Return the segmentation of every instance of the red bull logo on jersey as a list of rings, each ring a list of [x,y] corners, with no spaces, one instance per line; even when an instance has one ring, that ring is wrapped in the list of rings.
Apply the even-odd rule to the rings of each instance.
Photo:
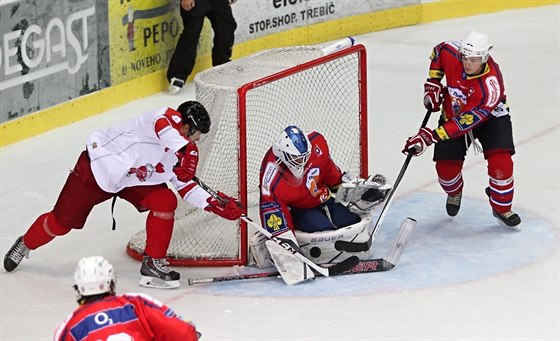
[[[131,176],[134,173],[140,182],[144,182],[151,177],[154,172],[159,173],[163,173],[165,172],[163,164],[161,163],[156,164],[155,166],[150,163],[146,163],[148,164],[141,166],[137,168],[131,167],[127,173],[127,177]]]

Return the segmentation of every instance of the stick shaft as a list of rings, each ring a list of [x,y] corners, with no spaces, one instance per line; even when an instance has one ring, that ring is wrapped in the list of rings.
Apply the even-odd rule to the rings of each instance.
[[[413,152],[412,148],[408,150],[408,154],[400,171],[395,181],[391,190],[385,200],[385,203],[373,229],[370,239],[371,242],[368,242],[370,245],[375,237],[381,224],[392,201],[393,196],[404,175],[413,156]],[[431,109],[428,109],[425,115],[421,124],[420,129],[426,126],[432,111]]]

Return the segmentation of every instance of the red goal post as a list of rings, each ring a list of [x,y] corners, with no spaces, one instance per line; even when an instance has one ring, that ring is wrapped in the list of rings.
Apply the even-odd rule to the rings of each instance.
[[[209,111],[212,123],[209,134],[199,143],[200,159],[197,176],[213,189],[238,198],[243,205],[258,222],[258,201],[259,171],[261,160],[277,135],[288,125],[299,125],[304,131],[315,130],[322,133],[327,138],[332,158],[345,171],[353,175],[368,176],[367,83],[366,51],[364,45],[357,45],[323,56],[322,46],[305,46],[271,49],[206,70],[195,77],[196,97]],[[181,201],[176,212],[174,232],[166,257],[172,266],[223,266],[246,265],[248,255],[248,234],[246,222],[240,220],[231,222]],[[127,253],[134,258],[141,259],[145,244],[145,230],[133,235],[127,246]]]

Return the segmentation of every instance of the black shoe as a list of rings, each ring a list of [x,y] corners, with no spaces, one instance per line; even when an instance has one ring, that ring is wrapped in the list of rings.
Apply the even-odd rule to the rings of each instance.
[[[176,78],[171,78],[170,83],[168,90],[168,92],[172,95],[174,95],[178,93],[182,88],[184,84],[184,81],[180,79]]]
[[[448,195],[446,203],[446,210],[448,215],[454,217],[452,216],[456,216],[460,209],[461,202],[462,196],[462,192],[461,192],[456,195]]]
[[[176,281],[180,279],[180,274],[177,272],[172,270],[167,267],[168,263],[165,259],[166,258],[156,259],[148,256],[144,256],[142,265],[141,270],[141,274],[144,276],[152,277],[160,279],[164,281]]]
[[[14,270],[20,263],[24,257],[29,258],[29,253],[30,251],[28,247],[24,244],[23,240],[23,236],[20,236],[13,245],[5,256],[4,259],[4,267],[6,271],[10,272]]]
[[[509,227],[514,227],[520,224],[521,222],[520,216],[511,210],[508,211],[503,213],[500,213],[493,209],[492,210],[493,216],[497,218],[499,223],[505,225]],[[485,192],[488,197],[491,198],[490,188],[486,186]]]

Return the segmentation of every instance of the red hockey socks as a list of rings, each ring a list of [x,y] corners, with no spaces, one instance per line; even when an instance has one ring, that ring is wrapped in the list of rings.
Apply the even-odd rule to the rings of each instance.
[[[60,225],[57,221],[53,213],[51,212],[40,215],[24,235],[23,239],[24,243],[29,249],[34,250],[48,243],[57,236],[61,236],[67,234],[71,229]]]
[[[509,152],[499,152],[488,156],[487,160],[488,164],[489,185],[490,191],[490,203],[493,209],[499,213],[503,213],[511,210],[514,192],[513,163]]]
[[[462,172],[463,163],[462,161],[446,160],[436,161],[436,169],[438,176],[438,180],[443,190],[449,195],[456,195],[462,192],[463,186],[464,185],[461,170]]]
[[[146,223],[146,244],[145,253],[152,258],[165,258],[173,231],[174,219],[174,212],[177,207],[177,197],[170,189],[161,189],[150,194],[142,201],[142,205],[150,210]]]

